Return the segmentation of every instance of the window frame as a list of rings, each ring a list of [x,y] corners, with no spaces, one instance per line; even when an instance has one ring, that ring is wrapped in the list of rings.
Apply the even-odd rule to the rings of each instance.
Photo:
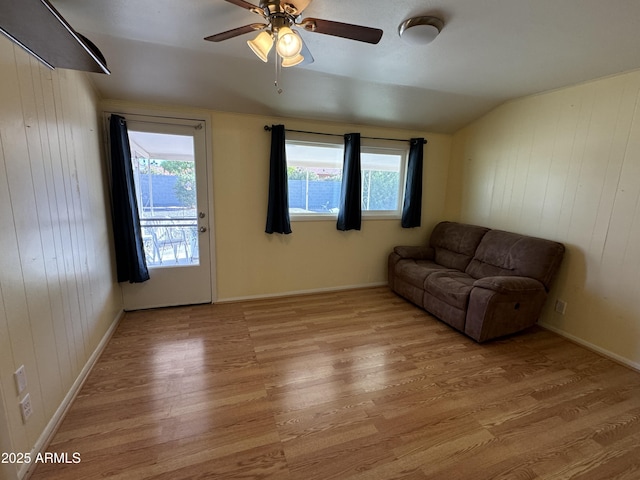
[[[391,154],[400,156],[399,183],[397,193],[397,202],[398,208],[394,210],[362,210],[362,220],[401,219],[404,194],[406,186],[406,178],[409,150],[410,146],[408,140],[406,145],[402,146],[396,141],[379,139],[373,139],[361,138],[361,154]],[[288,132],[285,141],[285,149],[288,144],[296,145],[326,147],[338,147],[341,151],[341,160],[344,156],[344,142],[338,134],[334,137],[321,138],[317,135],[297,132]],[[316,212],[292,213],[289,209],[290,221],[321,221],[336,220],[339,214],[331,212],[325,213]],[[360,169],[363,173],[362,180],[364,182],[364,169]],[[290,166],[288,157],[286,167]],[[339,168],[342,169],[342,163]]]

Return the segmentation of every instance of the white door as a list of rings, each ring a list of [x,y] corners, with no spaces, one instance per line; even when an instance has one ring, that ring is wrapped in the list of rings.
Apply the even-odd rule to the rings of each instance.
[[[139,284],[122,284],[125,311],[166,306],[208,303],[212,302],[212,281],[211,277],[209,203],[208,198],[206,125],[201,121],[180,120],[126,115],[127,120],[138,207],[150,280]]]

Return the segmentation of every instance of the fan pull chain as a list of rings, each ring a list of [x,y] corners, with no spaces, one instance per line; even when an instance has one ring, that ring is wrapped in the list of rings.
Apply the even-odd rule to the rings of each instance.
[[[279,86],[280,65],[279,57],[276,52],[275,59],[275,78],[274,85],[278,94],[282,94],[283,90]]]

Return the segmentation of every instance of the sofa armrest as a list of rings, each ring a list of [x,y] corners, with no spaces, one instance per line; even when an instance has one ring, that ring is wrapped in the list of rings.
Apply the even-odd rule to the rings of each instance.
[[[544,285],[539,281],[530,277],[514,276],[491,276],[476,280],[473,284],[474,287],[480,287],[500,293],[509,294],[525,294],[528,292],[533,293],[542,291],[546,291]]]
[[[396,246],[393,251],[402,258],[407,258],[419,260],[433,260],[435,255],[433,247],[428,246]]]
[[[492,276],[479,279],[474,282],[470,295],[465,324],[465,333],[479,342],[488,340],[517,332],[536,323],[547,295],[544,285],[537,280],[528,277],[516,276]]]

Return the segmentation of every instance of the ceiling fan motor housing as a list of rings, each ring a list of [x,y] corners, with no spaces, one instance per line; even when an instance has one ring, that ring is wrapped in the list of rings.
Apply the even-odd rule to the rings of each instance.
[[[293,24],[294,20],[300,13],[295,5],[277,0],[263,0],[260,2],[260,6],[268,17],[272,17],[275,15],[283,15],[289,18]]]

